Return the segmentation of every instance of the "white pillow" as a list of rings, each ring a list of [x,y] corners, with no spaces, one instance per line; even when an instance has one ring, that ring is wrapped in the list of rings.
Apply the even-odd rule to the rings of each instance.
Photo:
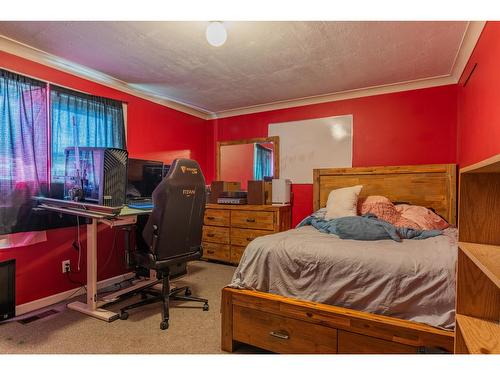
[[[329,194],[326,207],[326,212],[325,219],[329,220],[341,217],[352,216],[357,216],[357,206],[358,196],[362,189],[363,185],[357,185],[355,186],[349,187],[332,190]]]

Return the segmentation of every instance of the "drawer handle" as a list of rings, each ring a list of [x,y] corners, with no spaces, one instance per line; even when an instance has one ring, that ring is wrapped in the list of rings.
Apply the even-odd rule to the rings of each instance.
[[[207,233],[207,237],[213,237],[216,235],[212,233]]]
[[[246,221],[250,223],[254,223],[255,222],[255,218],[247,218]]]
[[[246,239],[247,241],[251,241],[254,239],[250,237],[247,237]]]
[[[271,331],[269,334],[274,337],[285,340],[287,340],[289,339],[289,335],[288,332],[284,331]]]
[[[207,219],[210,220],[215,220],[215,217],[211,216],[207,216]]]
[[[207,253],[210,254],[215,254],[215,251],[213,250],[207,250]]]

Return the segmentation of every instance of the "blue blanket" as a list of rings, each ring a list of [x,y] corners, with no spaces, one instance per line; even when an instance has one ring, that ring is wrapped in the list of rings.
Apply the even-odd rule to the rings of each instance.
[[[342,239],[367,240],[376,240],[391,239],[400,243],[404,239],[424,239],[436,236],[441,235],[443,231],[437,230],[417,230],[409,228],[400,227],[396,227],[385,221],[378,219],[375,215],[371,214],[360,216],[343,217],[330,220],[325,220],[323,215],[316,213],[305,218],[297,227],[311,225],[315,228],[324,233],[328,233],[337,235]]]

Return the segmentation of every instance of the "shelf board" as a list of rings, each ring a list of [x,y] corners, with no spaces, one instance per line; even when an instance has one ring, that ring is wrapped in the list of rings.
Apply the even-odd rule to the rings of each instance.
[[[469,173],[500,173],[500,154],[496,154],[496,155],[477,163],[460,169],[460,174]]]
[[[471,317],[459,314],[457,314],[456,317],[457,324],[466,346],[470,354],[496,354],[500,353],[500,324],[485,320]]]
[[[459,246],[482,272],[500,289],[500,246],[475,243],[459,242]]]

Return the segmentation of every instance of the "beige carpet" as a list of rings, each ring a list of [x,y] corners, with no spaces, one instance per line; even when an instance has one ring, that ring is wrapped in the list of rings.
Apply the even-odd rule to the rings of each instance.
[[[0,353],[164,353],[220,353],[220,306],[221,290],[230,280],[235,268],[231,266],[201,261],[189,263],[188,274],[174,281],[175,286],[190,285],[194,296],[209,298],[210,310],[206,313],[200,308],[174,307],[170,309],[170,328],[165,331],[160,330],[161,308],[159,303],[131,310],[129,319],[125,321],[119,320],[109,323],[88,317],[78,312],[66,309],[64,304],[54,307],[61,312],[24,324],[17,321],[0,324]],[[110,310],[119,311],[119,304],[109,306]],[[180,306],[181,302],[173,301],[172,306]],[[253,352],[251,348],[242,348],[242,352],[248,351]],[[135,299],[128,299],[125,304],[131,303]],[[182,302],[184,306],[194,304]],[[77,299],[84,300],[83,295]]]

